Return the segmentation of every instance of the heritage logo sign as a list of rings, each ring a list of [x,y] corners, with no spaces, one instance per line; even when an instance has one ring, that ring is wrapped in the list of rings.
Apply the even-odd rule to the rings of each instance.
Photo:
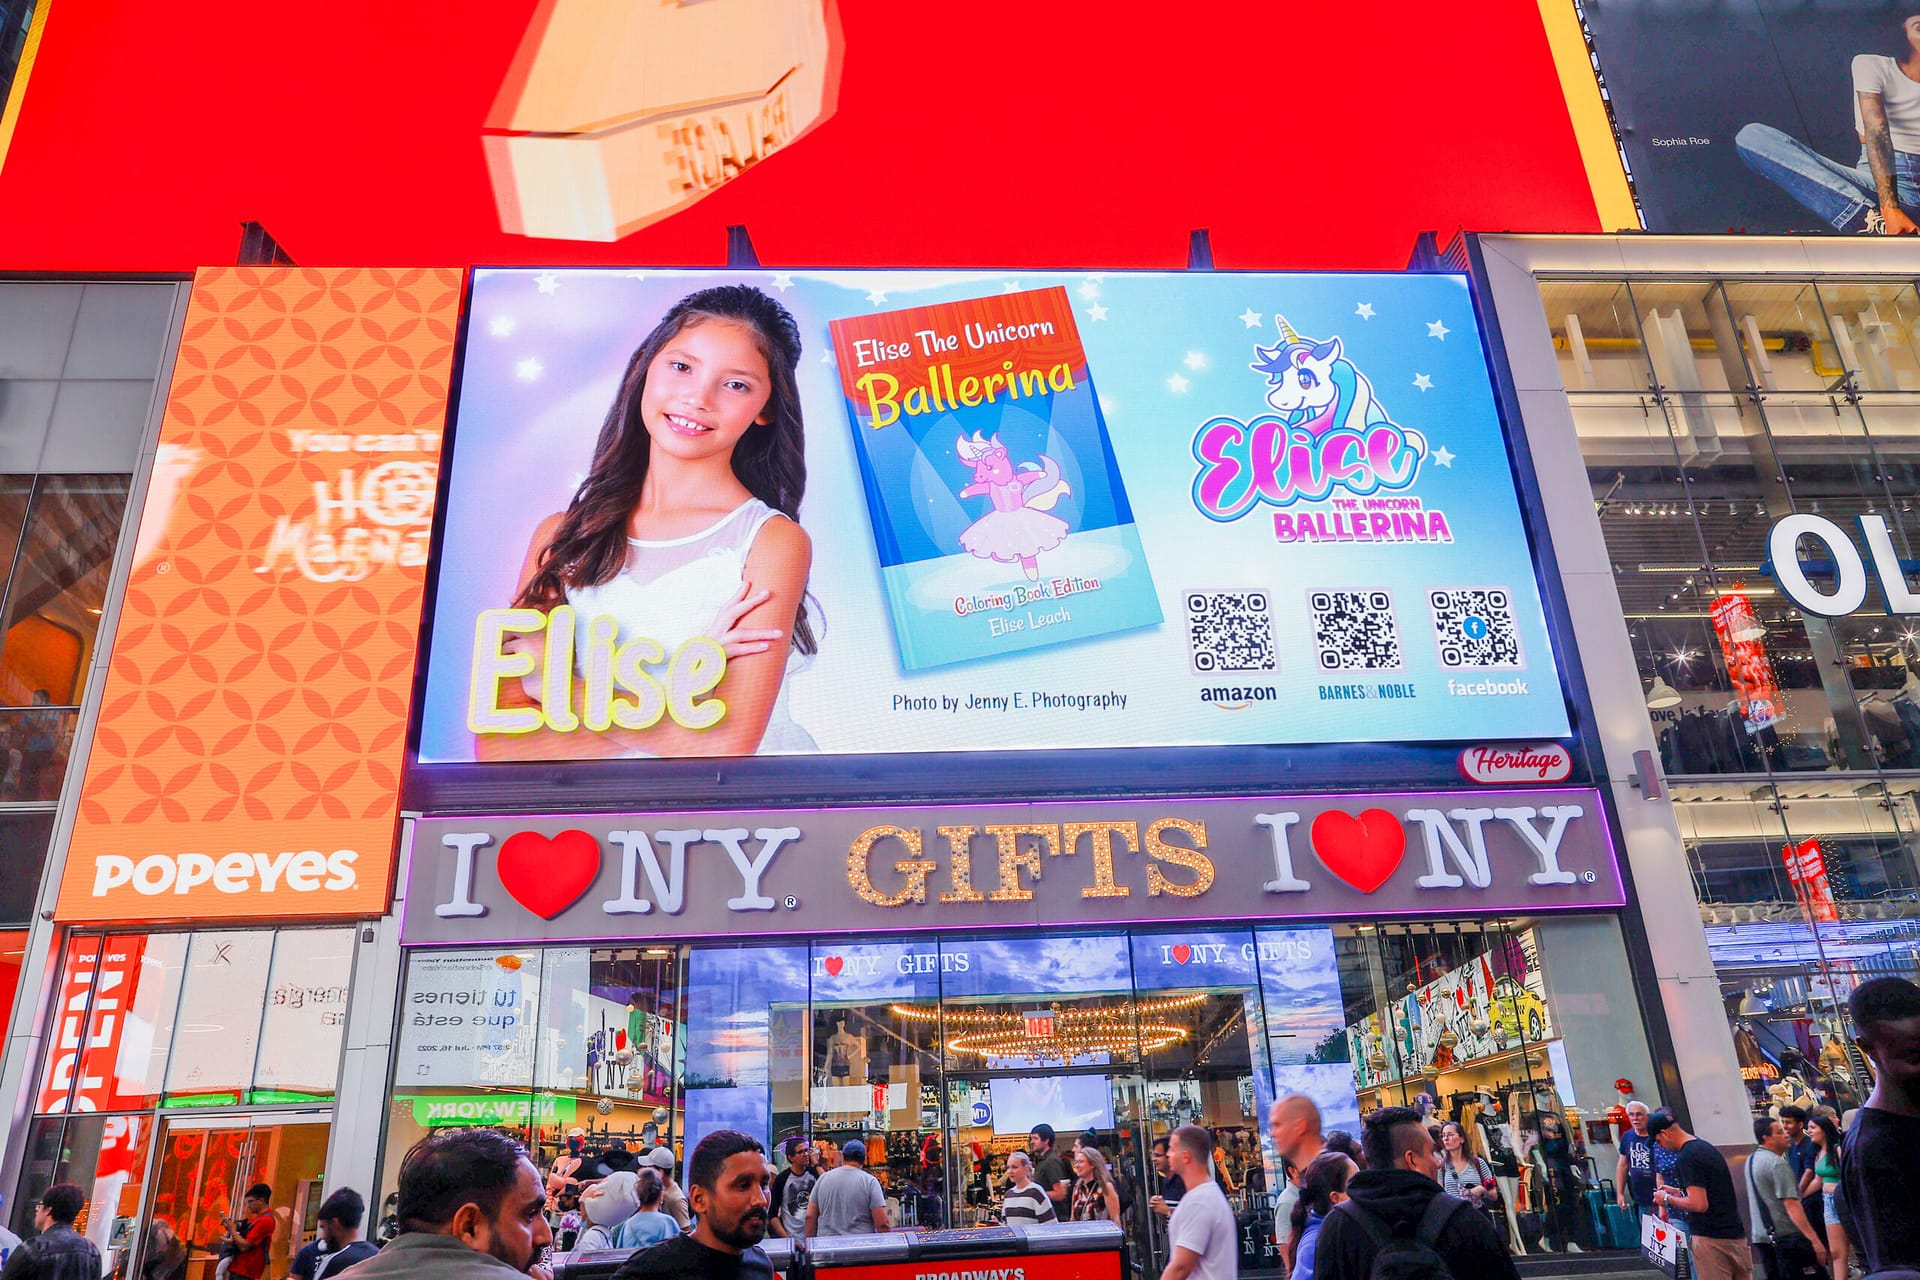
[[[748,929],[760,934],[1104,923],[1144,920],[1372,916],[1419,912],[1492,912],[1603,908],[1622,903],[1622,885],[1597,794],[1584,789],[1481,791],[1446,793],[790,811],[769,813],[423,820],[415,828],[403,933],[410,944],[587,939],[612,935],[706,936]]]

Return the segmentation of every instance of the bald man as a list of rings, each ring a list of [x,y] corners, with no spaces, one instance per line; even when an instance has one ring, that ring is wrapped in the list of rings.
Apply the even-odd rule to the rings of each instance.
[[[1276,1153],[1295,1170],[1303,1169],[1325,1149],[1320,1111],[1313,1100],[1306,1095],[1294,1094],[1277,1100],[1270,1110],[1269,1131]]]
[[[1278,1100],[1272,1105],[1269,1115],[1269,1134],[1274,1148],[1288,1174],[1276,1202],[1275,1223],[1288,1223],[1299,1194],[1296,1181],[1299,1173],[1325,1149],[1320,1111],[1313,1100],[1305,1095],[1293,1094]],[[1283,1258],[1288,1252],[1288,1231],[1284,1227],[1279,1231]]]

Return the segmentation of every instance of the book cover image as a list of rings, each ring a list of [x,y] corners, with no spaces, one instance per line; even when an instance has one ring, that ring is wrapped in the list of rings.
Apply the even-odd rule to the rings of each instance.
[[[903,668],[924,669],[1158,624],[1162,615],[1066,291],[1054,286],[832,321],[833,344]]]

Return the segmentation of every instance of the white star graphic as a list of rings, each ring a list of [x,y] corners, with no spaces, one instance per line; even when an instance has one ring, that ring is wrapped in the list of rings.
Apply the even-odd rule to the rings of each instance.
[[[877,305],[885,303],[887,298],[887,291],[877,288],[869,291],[866,297],[870,304]]]
[[[1432,453],[1431,457],[1436,466],[1450,468],[1456,456],[1443,445]]]
[[[1445,336],[1451,331],[1439,320],[1427,323],[1428,336],[1444,341]]]
[[[515,320],[509,316],[501,315],[493,318],[488,325],[489,331],[493,336],[500,337],[510,336],[515,330]]]
[[[1108,307],[1095,303],[1088,308],[1089,321],[1094,322],[1104,321],[1108,314]]]
[[[536,380],[543,373],[543,367],[537,358],[531,356],[516,362],[516,374],[521,380],[528,381]]]
[[[1375,313],[1373,306],[1369,303],[1359,303],[1355,310],[1355,314],[1362,319],[1370,319],[1374,317]]]
[[[539,292],[544,295],[551,295],[556,293],[560,283],[557,273],[550,271],[540,272],[536,277],[536,282]]]
[[[1009,293],[1021,291],[1022,287],[1018,281],[1003,281],[1003,293]]]
[[[627,272],[627,277],[638,282],[645,282],[648,273],[640,271]]]
[[[822,352],[821,361],[824,364],[832,364],[834,361],[834,353],[830,347]]]
[[[1083,298],[1091,300],[1100,296],[1101,286],[1099,281],[1090,278],[1079,284],[1078,291]]]
[[[1169,390],[1176,393],[1184,393],[1189,387],[1189,381],[1184,375],[1176,374],[1171,376],[1166,380]]]
[[[1098,395],[1099,404],[1104,413],[1111,416],[1116,408],[1116,402],[1108,396],[1102,393]]]
[[[772,287],[782,292],[786,291],[795,286],[791,273],[776,273],[770,282]]]
[[[1204,353],[1192,351],[1186,354],[1183,362],[1188,369],[1197,372],[1207,367],[1208,361]]]
[[[1085,278],[1090,281],[1101,284],[1104,280],[1104,273],[1089,273]]]
[[[1417,373],[1413,381],[1413,385],[1424,392],[1431,389],[1433,384],[1431,378],[1427,375]]]
[[[1248,329],[1255,329],[1260,327],[1262,322],[1262,315],[1249,308],[1238,317]]]

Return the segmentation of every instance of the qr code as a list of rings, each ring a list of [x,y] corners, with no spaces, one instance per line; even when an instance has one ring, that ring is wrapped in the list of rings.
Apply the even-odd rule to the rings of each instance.
[[[1189,591],[1186,596],[1187,625],[1193,671],[1200,673],[1235,671],[1273,671],[1277,669],[1271,601],[1266,591]]]
[[[1393,670],[1403,666],[1403,652],[1389,591],[1328,590],[1309,593],[1314,644],[1320,669],[1328,671],[1365,670]]]
[[[1510,591],[1501,587],[1431,589],[1427,594],[1442,668],[1513,668],[1522,666],[1522,656]]]

